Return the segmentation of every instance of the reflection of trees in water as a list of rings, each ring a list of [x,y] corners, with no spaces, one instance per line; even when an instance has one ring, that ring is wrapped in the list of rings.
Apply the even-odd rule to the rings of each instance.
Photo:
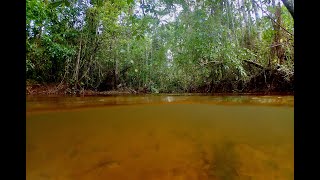
[[[26,105],[27,107],[27,111],[44,110],[56,110],[70,108],[70,109],[74,108],[87,107],[102,106],[125,105],[143,104],[162,103],[198,103],[203,104],[207,103],[220,104],[256,104],[286,106],[293,106],[294,101],[293,96],[188,96],[160,95],[158,96],[125,96],[85,97],[28,97]]]

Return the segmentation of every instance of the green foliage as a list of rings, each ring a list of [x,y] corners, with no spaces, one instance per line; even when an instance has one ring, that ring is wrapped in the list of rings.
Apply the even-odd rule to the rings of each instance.
[[[254,20],[248,12],[255,13],[251,1],[211,1],[207,0],[191,3],[181,0],[162,0],[158,1],[146,0],[142,1],[126,0],[91,0],[89,5],[83,1],[58,0],[53,1],[27,0],[26,8],[26,42],[27,46],[26,63],[27,78],[36,80],[40,82],[58,82],[62,80],[76,87],[96,89],[100,87],[110,89],[125,86],[134,89],[145,88],[152,92],[184,92],[196,90],[202,87],[227,81],[234,82],[242,80],[247,81],[253,73],[245,65],[244,60],[250,60],[265,66],[269,64],[272,52],[270,47],[274,42],[274,38],[277,33],[269,17],[264,16]],[[282,31],[281,42],[284,42],[282,47],[287,60],[283,65],[288,69],[293,68],[293,38]],[[281,25],[289,31],[293,32],[293,20],[286,8],[282,6]],[[273,15],[275,11],[270,2],[266,2],[266,11]]]

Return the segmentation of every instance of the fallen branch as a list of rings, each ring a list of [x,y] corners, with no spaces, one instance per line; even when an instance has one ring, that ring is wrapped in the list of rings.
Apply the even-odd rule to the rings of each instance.
[[[265,68],[261,65],[255,62],[247,60],[243,60],[243,61],[256,67],[260,69],[264,69]]]
[[[214,63],[215,65],[222,64],[222,62],[218,61],[210,61],[208,62],[200,63],[201,66],[206,65],[210,63]]]

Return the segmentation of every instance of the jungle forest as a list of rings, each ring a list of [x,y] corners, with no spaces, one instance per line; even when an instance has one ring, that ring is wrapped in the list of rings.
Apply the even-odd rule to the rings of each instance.
[[[294,7],[293,0],[26,0],[26,180],[50,179],[69,180],[231,180],[293,180],[295,171],[294,160]]]
[[[139,0],[26,0],[26,66],[27,94],[36,93],[36,89],[42,87],[53,87],[45,93],[77,94],[86,91],[98,92],[107,91],[113,91],[135,93],[174,93],[255,92],[293,92],[294,68],[294,5],[293,0]]]

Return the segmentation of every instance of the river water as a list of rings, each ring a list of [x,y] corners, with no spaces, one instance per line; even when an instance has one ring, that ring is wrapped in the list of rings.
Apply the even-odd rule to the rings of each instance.
[[[27,97],[26,140],[26,180],[54,179],[65,180],[69,179],[82,180],[104,179],[119,180],[149,180],[153,179],[172,180],[204,180],[208,179],[217,180],[230,180],[234,179],[247,180],[293,180],[294,168],[294,96],[260,96],[248,95],[226,96],[192,95],[188,94],[180,95],[164,95],[85,97]]]

